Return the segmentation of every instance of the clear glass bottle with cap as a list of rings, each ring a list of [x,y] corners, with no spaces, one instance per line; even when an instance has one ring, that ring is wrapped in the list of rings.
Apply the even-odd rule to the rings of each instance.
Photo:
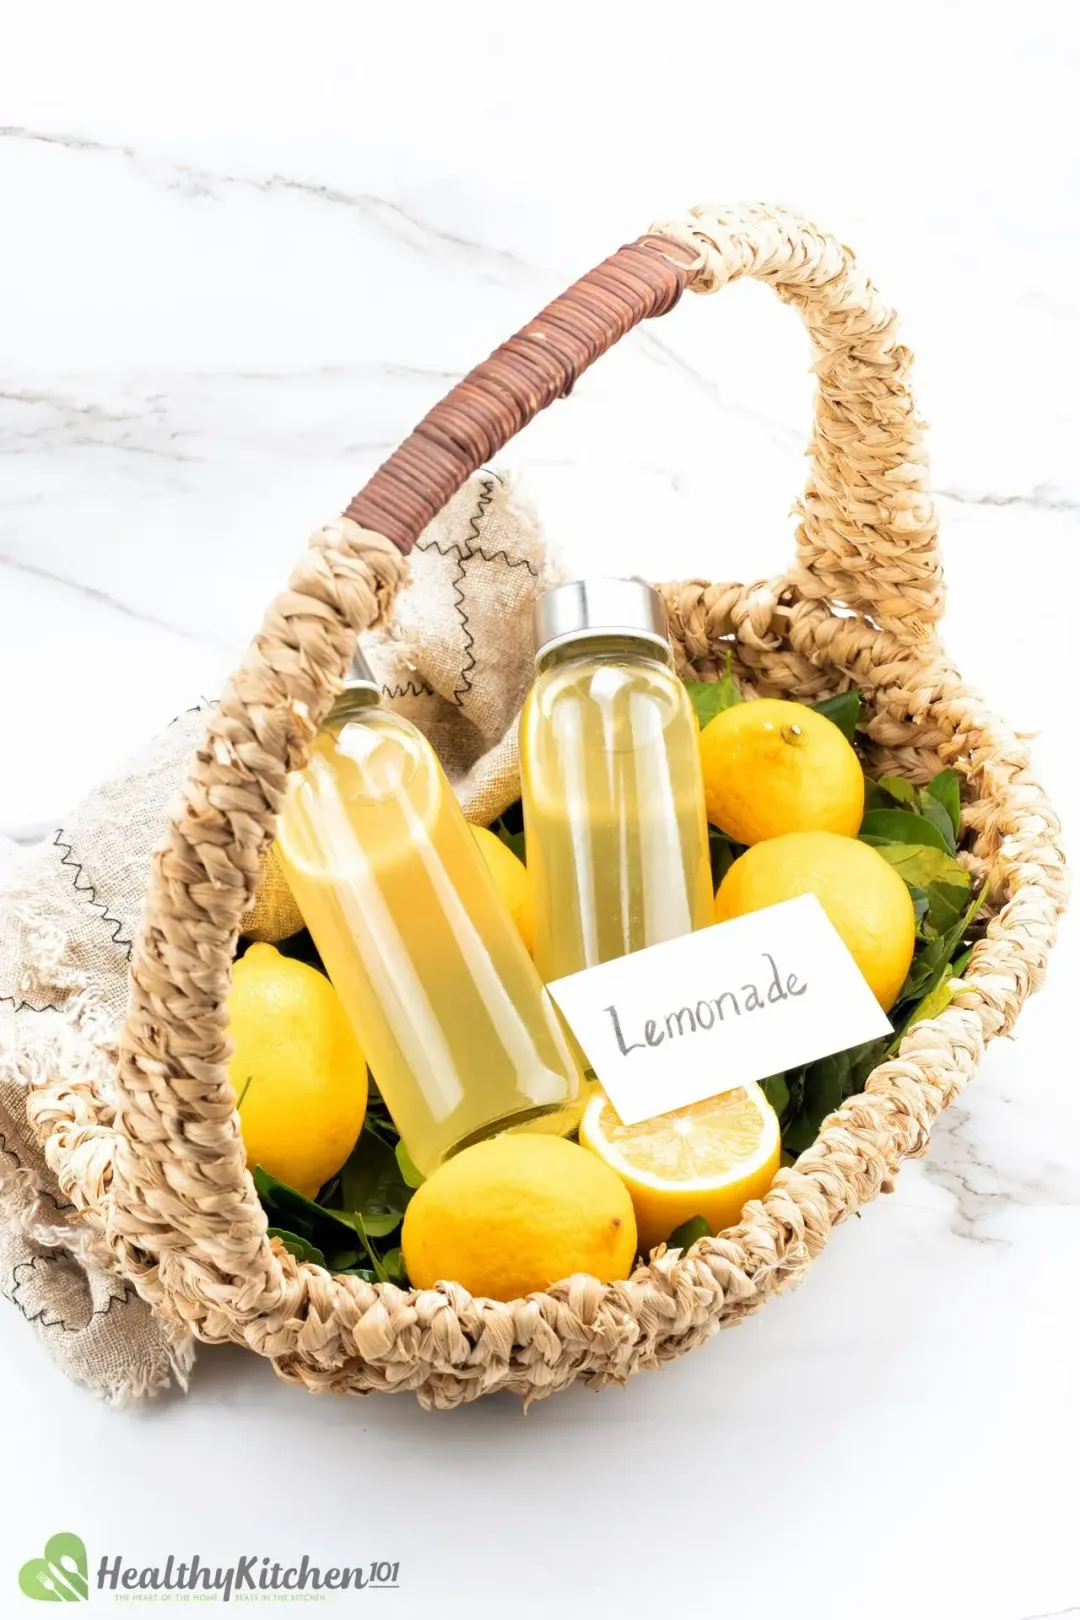
[[[279,824],[278,847],[296,902],[347,1011],[408,1152],[424,1174],[473,1141],[509,1128],[568,1130],[582,1086],[581,1073],[538,972],[499,894],[432,747],[411,722],[381,705],[379,688],[359,653],[349,680],[316,740],[309,765],[291,775]]]
[[[521,718],[521,761],[528,868],[534,896],[537,965],[545,982],[684,934],[713,922],[713,897],[697,724],[688,694],[673,668],[664,603],[658,592],[641,580],[601,578],[567,583],[545,593],[537,605],[537,676]]]

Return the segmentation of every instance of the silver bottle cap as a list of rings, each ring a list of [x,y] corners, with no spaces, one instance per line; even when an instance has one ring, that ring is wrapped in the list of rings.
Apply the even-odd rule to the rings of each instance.
[[[345,685],[348,690],[354,690],[358,688],[369,688],[377,694],[381,696],[381,687],[358,643],[348,674],[346,678]]]
[[[537,600],[534,615],[538,659],[554,647],[598,633],[617,635],[621,634],[648,640],[670,652],[665,604],[659,593],[645,581],[637,578],[599,577],[568,582],[548,590]]]

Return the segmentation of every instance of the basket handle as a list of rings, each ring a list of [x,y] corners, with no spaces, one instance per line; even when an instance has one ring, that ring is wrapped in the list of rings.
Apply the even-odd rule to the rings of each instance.
[[[659,236],[631,242],[588,273],[472,371],[435,406],[346,508],[346,517],[388,536],[404,554],[470,475],[491,458],[541,410],[569,391],[581,373],[642,319],[665,313],[677,302],[699,256],[695,248]]]
[[[803,598],[832,601],[870,618],[908,644],[927,640],[944,607],[935,515],[926,484],[926,456],[909,386],[910,352],[896,341],[896,319],[843,245],[787,211],[751,207],[736,211],[699,208],[673,224],[659,225],[587,274],[452,389],[350,503],[345,516],[386,535],[405,553],[465,480],[545,407],[569,390],[583,371],[640,320],[670,311],[686,286],[707,293],[744,276],[766,282],[799,310],[813,340],[818,386],[809,480],[800,509],[795,582]]]
[[[933,510],[925,486],[925,459],[908,383],[910,355],[895,339],[895,319],[842,245],[787,211],[756,207],[737,210],[702,209],[653,230],[588,274],[452,390],[350,503],[346,516],[318,531],[221,697],[152,866],[145,910],[132,958],[130,1006],[121,1041],[117,1096],[117,1142],[109,1231],[122,1268],[145,1295],[208,1339],[241,1338],[268,1355],[300,1358],[317,1369],[337,1354],[367,1284],[281,1263],[265,1238],[266,1223],[249,1178],[225,1064],[229,1054],[226,1002],[240,920],[255,894],[261,852],[272,839],[289,772],[303,764],[350,659],[358,631],[384,618],[405,575],[404,557],[425,525],[469,475],[638,321],[671,309],[685,286],[706,293],[742,275],[762,280],[799,309],[812,338],[818,387],[809,480],[800,511],[797,564],[789,582],[802,597],[837,602],[887,628],[909,649],[930,638],[942,605]]]

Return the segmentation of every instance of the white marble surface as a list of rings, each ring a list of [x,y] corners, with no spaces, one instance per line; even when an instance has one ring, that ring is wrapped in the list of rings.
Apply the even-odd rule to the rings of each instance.
[[[1075,614],[1080,481],[1075,454],[1080,343],[1075,85],[1080,29],[1067,4],[795,5],[655,15],[612,6],[360,8],[340,5],[39,5],[5,19],[0,128],[0,728],[0,833],[48,829],[92,780],[227,670],[312,525],[333,513],[448,384],[585,267],[655,219],[705,197],[782,196],[851,241],[904,315],[932,445],[952,593],[948,637],[972,681],[1038,742],[1042,770],[1066,811],[1076,809]],[[1078,949],[1068,933],[1047,986],[892,1196],[841,1231],[805,1289],[704,1351],[618,1395],[575,1392],[521,1417],[503,1402],[427,1417],[406,1402],[309,1402],[238,1352],[204,1352],[191,1396],[142,1412],[111,1414],[59,1379],[14,1313],[0,1314],[8,1403],[9,1535],[0,1586],[61,1522],[144,1561],[172,1546],[401,1558],[396,1614],[474,1614],[498,1599],[521,1614],[659,1611],[762,1620],[1010,1620],[1080,1611],[1075,1539],[1080,1123],[1069,989]],[[723,577],[765,574],[786,558],[810,395],[799,326],[758,288],[693,301],[625,343],[511,449],[556,539],[579,566]]]

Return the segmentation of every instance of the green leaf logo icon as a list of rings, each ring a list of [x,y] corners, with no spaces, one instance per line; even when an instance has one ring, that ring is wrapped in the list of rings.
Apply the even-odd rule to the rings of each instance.
[[[19,1587],[27,1597],[42,1601],[77,1601],[88,1597],[88,1563],[86,1549],[82,1539],[69,1531],[52,1536],[45,1547],[43,1557],[33,1558],[23,1565],[19,1575]]]

